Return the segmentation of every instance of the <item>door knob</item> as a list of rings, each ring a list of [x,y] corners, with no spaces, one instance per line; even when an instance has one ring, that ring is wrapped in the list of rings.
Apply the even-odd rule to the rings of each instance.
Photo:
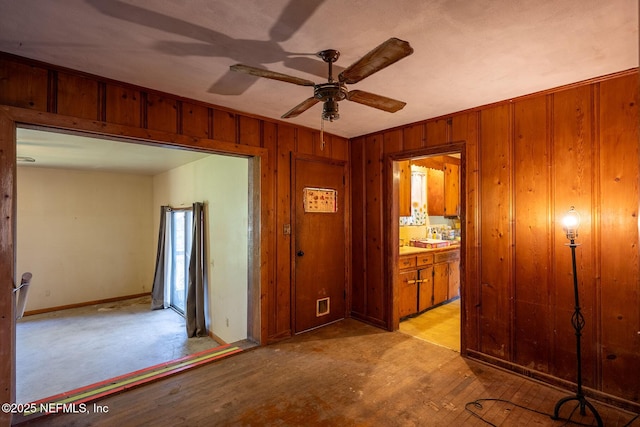
[[[304,256],[304,252],[301,250],[300,249],[297,253],[297,256],[301,257]]]

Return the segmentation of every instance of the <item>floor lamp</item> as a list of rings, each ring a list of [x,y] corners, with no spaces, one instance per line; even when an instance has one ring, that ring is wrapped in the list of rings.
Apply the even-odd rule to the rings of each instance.
[[[573,278],[574,286],[575,310],[571,320],[574,330],[575,328],[577,363],[577,391],[575,396],[569,396],[561,399],[556,403],[552,419],[556,420],[559,419],[559,412],[562,405],[567,402],[572,401],[577,401],[579,405],[581,415],[586,415],[585,408],[589,408],[597,422],[599,427],[603,426],[602,420],[597,410],[591,403],[586,400],[582,390],[582,374],[581,351],[581,332],[585,325],[585,321],[581,311],[579,299],[575,249],[580,245],[574,242],[578,235],[577,231],[580,224],[580,217],[577,211],[572,207],[563,219],[563,229],[567,237],[570,241],[569,245],[572,255]]]

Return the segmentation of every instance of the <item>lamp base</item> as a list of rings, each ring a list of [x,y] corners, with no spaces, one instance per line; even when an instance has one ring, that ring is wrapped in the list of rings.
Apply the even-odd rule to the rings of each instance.
[[[603,427],[603,423],[601,418],[598,412],[594,406],[589,402],[586,399],[583,395],[578,394],[575,396],[569,396],[561,399],[556,403],[553,416],[550,418],[554,420],[559,420],[559,412],[562,405],[570,401],[575,401],[579,402],[580,409],[580,413],[583,417],[586,413],[585,408],[589,408],[595,419],[597,423],[598,427]]]

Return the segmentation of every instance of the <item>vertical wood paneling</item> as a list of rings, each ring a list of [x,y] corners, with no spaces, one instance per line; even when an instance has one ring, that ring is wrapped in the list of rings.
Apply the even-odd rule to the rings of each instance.
[[[582,368],[583,381],[586,386],[595,386],[595,364],[596,350],[595,342],[597,319],[595,319],[594,300],[596,287],[594,269],[593,233],[595,224],[592,217],[595,212],[592,202],[594,197],[593,139],[592,130],[593,123],[591,86],[584,86],[553,94],[553,149],[552,153],[553,167],[555,223],[551,233],[554,238],[555,270],[553,282],[555,286],[555,341],[553,374],[565,379],[575,381],[576,352],[574,330],[571,324],[571,318],[574,308],[573,280],[570,249],[566,246],[567,240],[562,231],[561,220],[570,207],[574,206],[581,216],[581,223],[577,243],[581,244],[576,250],[580,300],[586,324],[582,334]]]
[[[367,317],[384,322],[386,318],[386,289],[384,277],[383,247],[382,236],[383,215],[382,194],[383,185],[382,166],[382,134],[377,134],[366,138],[365,143],[365,165],[366,187],[365,202],[366,222],[366,262],[367,280],[365,285],[367,289],[366,300]]]
[[[331,142],[331,155],[333,159],[337,160],[341,160],[348,161],[350,157],[349,150],[349,140],[345,138],[332,135]]]
[[[403,145],[403,134],[401,129],[397,129],[392,131],[383,133],[383,154],[402,151]]]
[[[479,313],[480,301],[480,272],[479,249],[480,245],[479,232],[479,161],[478,138],[478,113],[470,113],[457,115],[452,118],[452,141],[465,141],[466,167],[462,180],[466,176],[464,193],[466,197],[466,209],[462,224],[465,241],[464,253],[461,252],[463,262],[462,266],[465,279],[462,284],[461,293],[464,303],[464,309],[465,334],[462,338],[466,348],[479,349],[479,331],[480,317]]]
[[[99,105],[98,82],[93,79],[62,72],[57,73],[58,80],[57,85],[57,113],[64,115],[94,120],[99,119]]]
[[[409,126],[402,129],[403,133],[403,149],[408,150],[421,148],[425,146],[425,125],[422,123]]]
[[[443,119],[437,119],[439,120],[429,121],[426,124],[426,146],[433,146],[446,144],[449,140],[448,135],[448,131],[447,120]]]
[[[297,129],[296,140],[296,144],[295,149],[297,153],[313,155],[314,153],[313,135],[311,130],[301,128]]]
[[[112,84],[106,84],[106,101],[105,110],[106,108],[105,120],[111,123],[132,126],[141,126],[141,95],[139,91]]]
[[[267,201],[266,205],[270,207],[266,216],[267,227],[262,226],[261,233],[267,233],[267,240],[266,257],[261,260],[263,269],[267,268],[267,283],[262,283],[262,295],[265,295],[268,315],[268,321],[261,326],[267,330],[267,337],[277,336],[280,332],[277,328],[279,324],[277,316],[278,290],[276,278],[277,272],[277,263],[272,261],[278,258],[277,241],[278,233],[283,231],[278,229],[276,208],[277,204],[277,167],[278,163],[277,150],[278,126],[265,121],[263,131],[263,146],[273,154],[268,157],[267,169],[260,172],[267,177],[262,181],[268,184],[261,188],[261,198]],[[279,326],[283,326],[287,334],[289,330],[289,326],[285,321],[284,326],[281,322]]]
[[[213,139],[226,142],[237,143],[236,115],[233,113],[217,109],[213,111]]]
[[[6,117],[4,113],[0,111],[0,194],[1,200],[0,209],[0,291],[3,296],[0,301],[0,400],[4,403],[15,402],[15,351],[15,294],[13,290],[14,280],[19,281],[15,271],[15,254],[16,240],[15,236],[16,194],[15,168],[16,162],[15,127],[13,122]],[[0,425],[10,425],[11,415],[10,411],[1,411],[0,416]]]
[[[465,345],[468,349],[562,378],[575,382],[575,339],[570,320],[573,309],[571,258],[558,222],[571,204],[577,207],[583,218],[577,249],[581,300],[587,324],[583,336],[583,374],[586,385],[640,403],[636,373],[640,351],[640,266],[638,251],[638,74],[628,74],[586,83],[476,110],[350,140],[330,135],[330,150],[320,153],[318,132],[300,128],[299,151],[350,161],[353,250],[352,314],[373,323],[388,325],[388,292],[384,258],[382,154],[462,140],[466,141],[466,194],[464,272]],[[290,237],[283,232],[284,225],[290,223],[290,155],[296,148],[297,127],[270,123],[161,94],[148,96],[133,87],[16,59],[0,54],[0,104],[69,116],[60,120],[69,127],[73,118],[102,120],[109,124],[143,127],[233,143],[263,144],[269,151],[268,179],[263,180],[262,196],[268,199],[266,233],[274,236],[262,265],[269,264],[262,295],[267,301],[267,337],[271,342],[291,335],[291,280]],[[8,186],[14,153],[6,141],[9,130],[0,123],[3,192]],[[14,258],[5,251],[14,234],[3,210],[0,248],[4,260]],[[13,281],[12,262],[5,262],[0,269],[4,284]],[[4,327],[0,333],[1,351],[8,351],[12,342]],[[2,380],[11,379],[10,362],[3,355]],[[5,381],[3,400],[9,402],[11,381]],[[13,307],[10,301],[4,301],[3,320]]]
[[[146,106],[147,128],[166,132],[177,133],[178,119],[178,109],[176,100],[152,93],[146,95]]]
[[[549,296],[550,292],[549,275],[550,250],[549,227],[549,156],[547,114],[547,101],[545,97],[535,97],[515,103],[514,184],[515,256],[514,260],[515,280],[515,334],[520,338],[515,342],[514,357],[515,362],[524,366],[530,366],[542,372],[548,372],[552,325]]]
[[[273,315],[275,320],[272,328],[270,324],[270,334],[279,337],[291,335],[291,235],[284,233],[285,224],[292,227],[291,218],[291,154],[295,149],[295,139],[296,129],[290,126],[278,125],[277,155],[276,198],[276,252],[276,285],[274,299]]]
[[[638,75],[600,83],[599,148],[601,197],[600,202],[600,226],[601,240],[606,249],[601,252],[601,282],[600,295],[602,319],[602,391],[634,401],[640,401],[640,383],[637,376],[629,375],[629,367],[640,367],[640,295],[638,237],[639,176],[638,153]]]
[[[367,233],[366,226],[366,216],[365,197],[367,189],[365,178],[366,180],[365,138],[356,138],[351,140],[351,184],[352,188],[351,201],[352,258],[352,305],[351,309],[353,314],[362,318],[366,317],[367,276],[366,261],[366,237]]]
[[[0,61],[0,104],[8,105],[41,111],[47,111],[47,100],[48,72],[44,69],[12,61],[2,58]]]
[[[241,144],[259,147],[261,146],[261,121],[255,118],[243,116],[239,116],[239,143]]]
[[[481,337],[481,351],[493,356],[509,360],[511,355],[510,342],[510,317],[506,314],[511,312],[510,301],[511,264],[510,217],[510,171],[511,155],[510,150],[511,142],[510,111],[509,105],[502,105],[481,111],[480,138],[480,179],[481,201],[480,213],[481,219]]]
[[[183,134],[199,138],[211,138],[209,112],[209,108],[197,104],[186,102],[182,102],[182,112],[181,116],[182,124],[181,128]]]

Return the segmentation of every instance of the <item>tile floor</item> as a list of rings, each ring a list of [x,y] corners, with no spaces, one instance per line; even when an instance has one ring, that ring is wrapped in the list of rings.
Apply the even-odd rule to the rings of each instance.
[[[458,298],[448,303],[427,311],[416,317],[400,322],[400,332],[405,333],[424,340],[428,342],[448,348],[458,352],[460,351],[460,299]]]

